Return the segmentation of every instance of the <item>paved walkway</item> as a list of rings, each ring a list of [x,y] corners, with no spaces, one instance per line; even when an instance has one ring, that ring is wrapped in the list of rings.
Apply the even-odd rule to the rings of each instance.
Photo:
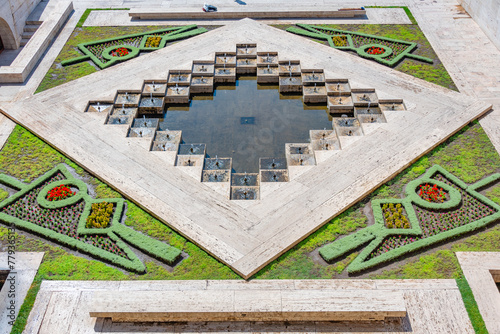
[[[411,24],[410,20],[402,8],[368,8],[366,11],[366,18],[343,18],[321,19],[285,19],[259,20],[259,22],[267,24],[293,24],[298,23],[321,24]],[[114,10],[109,11],[92,11],[85,22],[84,26],[119,26],[142,25],[171,25],[192,24],[215,25],[227,25],[238,20],[143,20],[134,20],[128,15],[129,11],[123,10],[118,11]],[[191,8],[191,10],[201,11],[200,7]],[[239,8],[235,6],[235,11]],[[259,7],[254,7],[258,10]]]
[[[390,333],[394,334],[413,333],[449,333],[457,334],[474,333],[455,280],[257,280],[249,282],[235,281],[198,281],[44,281],[39,291],[32,311],[27,322],[26,333],[50,334],[55,333],[81,334],[86,333],[143,333],[147,332],[164,333],[301,333],[342,333],[351,334]],[[349,322],[239,322],[195,322],[173,323],[113,323],[108,319],[90,317],[89,313],[95,305],[94,296],[104,292],[137,294],[157,291],[162,294],[167,291],[202,290],[216,294],[234,290],[254,292],[260,290],[281,291],[285,293],[295,290],[307,296],[308,290],[321,290],[328,288],[339,293],[379,293],[383,295],[393,293],[402,293],[408,316],[387,321]],[[271,308],[263,306],[259,310],[268,310]],[[262,299],[265,304],[265,296],[261,295]],[[322,299],[314,299],[320,303]]]

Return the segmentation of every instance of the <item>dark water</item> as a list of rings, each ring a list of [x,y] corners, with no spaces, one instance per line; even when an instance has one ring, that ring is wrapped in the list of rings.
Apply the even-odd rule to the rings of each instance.
[[[331,119],[327,112],[326,104],[319,106],[307,106],[303,104],[301,95],[289,96],[281,95],[278,90],[278,86],[258,86],[254,76],[237,79],[236,86],[218,86],[213,96],[195,96],[188,107],[167,107],[164,120],[160,124],[160,130],[182,130],[182,138],[185,143],[206,143],[207,154],[211,157],[233,157],[233,170],[237,172],[258,172],[259,157],[285,157],[285,143],[304,143],[310,141],[309,130],[314,129],[332,129]]]

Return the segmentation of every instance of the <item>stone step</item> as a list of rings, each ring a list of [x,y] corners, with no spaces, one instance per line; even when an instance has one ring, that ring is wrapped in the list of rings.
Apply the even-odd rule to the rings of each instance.
[[[20,43],[20,46],[25,46],[29,41],[29,39],[27,39],[23,38]]]
[[[29,20],[25,21],[26,23],[26,25],[40,25],[44,22],[43,21],[33,20]]]
[[[23,32],[21,36],[22,36],[22,39],[28,39],[28,40],[33,36],[35,32],[29,31],[31,32]]]
[[[23,30],[25,32],[34,32],[38,29],[40,25],[38,24],[26,24]]]

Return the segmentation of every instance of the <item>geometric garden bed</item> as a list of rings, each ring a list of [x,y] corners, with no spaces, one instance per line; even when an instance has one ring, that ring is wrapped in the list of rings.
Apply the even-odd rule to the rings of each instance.
[[[18,191],[14,194],[0,203],[0,221],[14,225],[18,228],[34,233],[60,244],[129,270],[141,273],[145,272],[146,268],[133,251],[128,247],[127,243],[160,260],[172,265],[181,256],[181,251],[169,245],[146,236],[120,223],[124,203],[124,199],[101,199],[97,200],[88,195],[87,186],[84,182],[72,176],[62,163],[29,184],[25,184],[5,174],[0,175],[0,183]]]
[[[371,204],[376,224],[365,228],[321,248],[318,253],[327,261],[331,262],[363,246],[367,245],[349,266],[346,270],[350,273],[356,273],[393,260],[402,256],[473,231],[488,225],[500,218],[500,206],[479,193],[478,190],[500,179],[500,174],[496,173],[474,184],[469,186],[438,165],[434,165],[422,177],[408,183],[406,187],[406,197],[401,199],[373,200]]]

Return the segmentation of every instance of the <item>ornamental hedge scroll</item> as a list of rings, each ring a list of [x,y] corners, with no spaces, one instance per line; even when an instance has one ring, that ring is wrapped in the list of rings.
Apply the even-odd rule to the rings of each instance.
[[[417,43],[373,35],[324,27],[305,24],[296,24],[300,28],[294,27],[290,27],[285,31],[304,36],[327,41],[330,47],[342,50],[351,51],[355,51],[361,57],[374,60],[385,65],[393,67],[401,60],[406,57],[425,62],[433,63],[432,59],[410,53],[417,48]]]
[[[500,179],[500,173],[494,174],[472,185],[468,185],[438,165],[434,165],[421,177],[408,183],[406,187],[406,197],[402,199],[374,200],[371,203],[375,220],[375,224],[360,230],[323,247],[318,251],[325,261],[331,262],[361,247],[366,246],[347,268],[349,273],[354,273],[395,260],[400,257],[487,226],[500,218],[500,206],[481,194],[477,190]],[[439,193],[442,199],[434,201],[425,191]],[[398,226],[394,221],[396,220],[402,221]]]
[[[124,204],[124,199],[94,199],[87,193],[87,185],[81,180],[74,177],[62,163],[29,184],[25,184],[4,174],[0,175],[0,182],[17,191],[12,195],[0,203],[0,221],[5,223],[41,236],[64,246],[90,255],[100,260],[106,261],[123,268],[140,273],[146,272],[146,268],[136,255],[129,247],[127,243],[160,260],[172,265],[181,255],[181,251],[169,245],[142,234],[120,223]],[[86,226],[91,214],[94,220],[107,219],[106,224],[101,225],[97,224]],[[107,216],[95,211],[101,207],[96,203],[106,203]]]

